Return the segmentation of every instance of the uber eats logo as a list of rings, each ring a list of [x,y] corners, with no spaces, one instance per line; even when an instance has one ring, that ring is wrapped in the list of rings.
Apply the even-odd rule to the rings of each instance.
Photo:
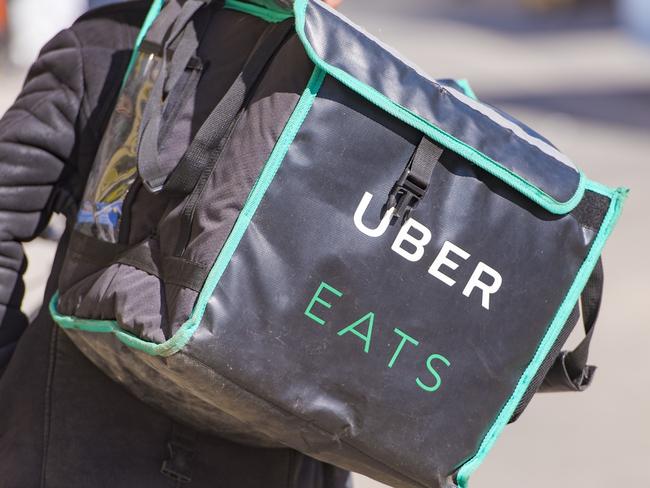
[[[432,236],[431,231],[413,218],[409,218],[401,227],[391,247],[393,251],[406,260],[413,262],[417,262],[423,257],[425,248],[431,240]],[[463,296],[470,298],[475,290],[479,290],[481,294],[481,304],[484,309],[490,310],[490,296],[500,289],[502,282],[502,277],[498,272],[483,262],[479,262],[462,291]],[[456,281],[446,273],[457,269],[463,261],[467,260],[470,256],[468,252],[449,241],[445,241],[442,247],[428,269],[428,273],[450,287],[455,285]],[[363,223],[363,217],[373,196],[370,192],[365,192],[354,214],[354,223],[357,229],[367,236],[375,238],[384,234],[390,224],[394,209],[390,209],[386,212],[378,226],[372,230]]]
[[[304,315],[321,326],[325,326],[327,322],[321,317],[327,309],[332,309],[337,301],[344,296],[344,293],[325,282],[321,282],[304,311]],[[372,343],[375,326],[375,313],[370,311],[343,327],[337,326],[337,335],[347,337],[359,341],[360,350],[369,355],[372,349]],[[443,381],[441,371],[451,366],[450,361],[441,354],[433,353],[426,358],[422,374],[415,379],[415,383],[423,390],[429,392],[436,392],[441,386]],[[386,364],[387,368],[393,368],[406,348],[417,348],[420,344],[418,340],[407,333],[398,328],[394,328],[393,332],[396,345]]]
[[[480,294],[480,305],[484,310],[490,311],[490,297],[499,291],[503,281],[500,273],[480,260],[460,292],[469,299],[468,306],[478,306],[478,298]],[[408,218],[400,228],[391,246],[392,250],[402,258],[414,263],[423,259],[425,248],[432,240],[432,233],[428,228],[413,218]],[[452,273],[470,258],[470,253],[449,241],[445,241],[428,268],[426,273],[449,287],[453,287],[457,284]],[[369,311],[334,325],[337,336],[358,341],[360,350],[367,354],[372,354],[375,331],[375,312]],[[330,320],[325,319],[344,296],[343,292],[323,281],[317,288],[309,300],[303,315],[321,326],[330,326]],[[426,351],[423,357],[422,373],[414,379],[417,386],[427,392],[435,392],[441,387],[445,374],[452,364],[448,358],[438,352]],[[385,358],[387,369],[392,368],[404,355],[416,353],[420,354],[420,341],[403,330],[396,327],[391,330],[392,339],[389,343],[392,347],[390,356]],[[371,238],[383,236],[390,224],[395,209],[389,209],[376,227],[372,228],[364,224],[364,216],[373,197],[371,193],[365,192],[353,216],[354,224],[359,231]]]

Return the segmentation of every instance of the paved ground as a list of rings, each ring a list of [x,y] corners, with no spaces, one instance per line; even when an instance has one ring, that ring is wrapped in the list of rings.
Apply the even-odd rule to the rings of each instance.
[[[464,9],[471,1],[413,0],[349,0],[344,10],[357,22],[413,60],[434,77],[467,77],[481,98],[496,103],[538,129],[572,157],[592,178],[611,184],[633,188],[620,224],[605,252],[606,294],[592,356],[600,367],[597,380],[589,391],[580,395],[540,395],[516,424],[509,426],[472,482],[474,487],[514,488],[650,486],[650,378],[647,360],[650,347],[650,310],[648,306],[650,263],[648,254],[650,195],[650,50],[634,43],[612,25],[611,15],[596,10],[578,18],[567,15],[552,17],[543,22],[533,21],[512,10],[480,7],[490,2],[478,0],[478,8]],[[31,258],[27,281],[31,293],[24,307],[33,311],[43,291],[38,288],[49,267],[50,244],[38,239],[27,247]],[[0,112],[18,90],[19,77],[8,75],[5,67],[0,64]],[[359,478],[357,488],[375,488],[382,485]],[[492,0],[500,5],[512,0]]]

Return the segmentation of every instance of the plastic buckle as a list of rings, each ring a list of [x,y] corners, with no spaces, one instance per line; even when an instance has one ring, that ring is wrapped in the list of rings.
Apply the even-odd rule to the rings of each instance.
[[[162,474],[180,484],[192,482],[191,473],[191,461],[193,457],[193,451],[190,449],[175,442],[168,442],[167,446],[169,454],[169,458],[163,462],[161,469]]]
[[[400,221],[405,222],[409,217],[410,213],[417,205],[427,190],[427,185],[421,186],[411,174],[410,168],[407,167],[394,186],[389,195],[386,209],[394,208],[392,223]]]

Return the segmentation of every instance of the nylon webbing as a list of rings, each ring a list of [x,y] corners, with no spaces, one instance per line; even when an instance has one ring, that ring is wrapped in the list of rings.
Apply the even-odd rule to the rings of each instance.
[[[545,378],[539,391],[581,391],[587,388],[591,383],[596,367],[588,364],[588,359],[590,344],[593,336],[602,298],[604,277],[602,260],[599,259],[581,295],[581,309],[585,333],[583,340],[571,351],[563,351],[557,358]]]
[[[242,70],[224,96],[208,116],[178,164],[173,170],[164,186],[165,191],[174,193],[187,194],[191,192],[197,184],[204,170],[218,155],[228,131],[250,94],[252,86],[257,82],[260,75],[267,64],[292,29],[292,22],[288,20],[281,23],[269,25],[262,34],[246,61]]]
[[[547,358],[542,365],[511,417],[510,422],[515,422],[529,403],[536,392],[554,392],[583,391],[589,386],[593,378],[596,367],[587,364],[589,347],[593,335],[601,300],[603,287],[603,274],[602,261],[599,259],[581,295],[582,314],[585,333],[585,337],[573,351],[561,351],[561,346],[568,338],[573,327],[577,323],[579,315],[577,303],[570,315]]]
[[[199,42],[195,28],[191,20],[198,10],[213,0],[187,0],[169,28],[162,46],[162,62],[159,74],[154,84],[144,109],[139,138],[138,157],[138,172],[146,188],[153,192],[159,191],[172,168],[164,167],[160,164],[158,146],[164,102],[167,94],[171,92],[180,79],[197,49]],[[171,59],[167,60],[170,47],[178,39],[178,43]],[[163,21],[167,21],[165,10],[173,7],[170,1],[161,14]]]
[[[395,208],[392,222],[403,222],[407,220],[412,209],[416,207],[427,191],[435,167],[443,153],[443,149],[425,136],[422,137],[406,168],[392,189],[385,208]]]
[[[410,173],[410,177],[413,178],[420,187],[425,188],[429,185],[433,172],[435,166],[443,152],[443,148],[434,143],[428,137],[423,137],[414,154],[411,162]]]

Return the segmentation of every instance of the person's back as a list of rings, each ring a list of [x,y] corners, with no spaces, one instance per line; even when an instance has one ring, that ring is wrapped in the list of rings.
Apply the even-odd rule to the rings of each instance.
[[[138,32],[150,5],[144,0],[101,8],[88,14],[48,43],[31,69],[21,95],[0,121],[0,335],[0,478],[4,487],[166,486],[188,486],[336,488],[349,484],[347,473],[288,449],[264,449],[238,444],[186,428],[134,398],[90,363],[53,322],[45,306],[31,325],[20,311],[23,288],[24,257],[20,242],[31,239],[42,231],[53,211],[67,214],[69,227],[61,240],[45,296],[46,304],[57,287],[60,267],[66,252],[73,217],[83,193],[93,159],[120,88]],[[213,46],[237,34],[237,42],[255,44],[264,22],[241,13],[220,11],[206,28],[205,36],[214,36]],[[236,60],[229,60],[226,42],[221,50],[212,50],[225,61],[206,65],[201,79],[212,80],[208,102],[195,112],[191,125],[197,127],[210,110],[229,76],[234,78],[238,68]],[[232,24],[230,33],[220,29]]]

